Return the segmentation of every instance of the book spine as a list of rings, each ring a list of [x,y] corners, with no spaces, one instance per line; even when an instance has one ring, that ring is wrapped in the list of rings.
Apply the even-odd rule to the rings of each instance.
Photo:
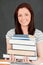
[[[37,56],[33,56],[35,57],[28,57],[29,60],[37,60]],[[15,56],[17,60],[18,59],[23,59],[24,56]]]
[[[13,54],[18,55],[29,56],[35,56],[36,54],[36,52],[32,51],[27,51],[15,50],[8,50],[8,54]]]
[[[36,51],[36,46],[31,46],[27,45],[29,46],[23,45],[12,45],[12,49],[21,50],[25,50],[30,51],[28,50],[32,51]]]
[[[26,40],[16,40],[10,39],[9,42],[11,44],[21,44],[25,45],[23,44],[28,45],[35,45],[36,41],[32,41]]]
[[[27,56],[30,60],[37,60],[37,56],[29,56],[31,57]],[[15,59],[23,59],[25,57],[21,55],[22,56],[18,55],[15,55],[13,56],[17,58]],[[3,57],[6,58],[10,58],[10,55],[8,54],[3,54]],[[4,61],[3,60],[3,62],[4,62]],[[2,62],[1,61],[1,63],[2,63]]]
[[[21,37],[12,37],[12,39],[18,40],[16,39],[21,40],[29,40],[29,38]]]

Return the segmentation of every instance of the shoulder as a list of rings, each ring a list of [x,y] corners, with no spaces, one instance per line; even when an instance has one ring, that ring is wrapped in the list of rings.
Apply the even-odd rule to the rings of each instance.
[[[43,33],[41,30],[37,29],[35,29],[35,32],[38,33]]]
[[[11,29],[7,32],[6,37],[6,38],[11,37],[15,34],[15,28]]]
[[[43,41],[43,32],[41,30],[37,29],[35,29],[35,34],[34,34],[38,42],[39,41]]]
[[[35,35],[41,35],[39,34],[43,35],[43,32],[41,30],[37,29],[35,29]]]

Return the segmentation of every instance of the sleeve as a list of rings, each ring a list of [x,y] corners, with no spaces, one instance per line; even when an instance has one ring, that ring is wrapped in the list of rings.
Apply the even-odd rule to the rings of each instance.
[[[5,36],[7,37],[5,38],[11,38],[15,33],[15,29],[10,29]]]
[[[37,36],[37,42],[43,42],[43,32],[41,31],[36,32],[38,33]]]

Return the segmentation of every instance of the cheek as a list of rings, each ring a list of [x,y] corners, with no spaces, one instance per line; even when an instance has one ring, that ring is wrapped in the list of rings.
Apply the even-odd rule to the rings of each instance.
[[[27,19],[30,23],[31,20],[31,16],[28,16]]]
[[[18,21],[21,25],[21,17],[18,17]]]
[[[21,17],[18,17],[18,18],[19,23],[22,19]]]

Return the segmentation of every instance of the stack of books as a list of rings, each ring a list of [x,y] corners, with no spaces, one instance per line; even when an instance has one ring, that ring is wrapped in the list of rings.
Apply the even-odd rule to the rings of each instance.
[[[24,35],[18,34],[20,35],[16,34],[9,40],[9,42],[12,46],[12,49],[10,50],[8,50],[8,54],[14,54],[14,56],[18,59],[23,59],[24,56],[26,56],[31,60],[37,60],[37,55],[36,42],[35,37],[31,35]]]

